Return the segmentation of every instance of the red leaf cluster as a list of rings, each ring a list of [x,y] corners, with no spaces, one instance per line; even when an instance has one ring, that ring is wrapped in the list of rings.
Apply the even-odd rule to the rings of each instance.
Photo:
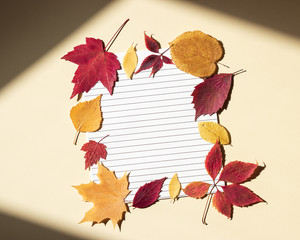
[[[103,85],[104,87],[108,89],[109,93],[112,94],[115,81],[117,80],[117,70],[121,68],[120,64],[115,54],[106,51],[102,40],[93,38],[86,38],[86,44],[84,44],[74,47],[74,50],[63,56],[62,59],[72,62],[78,65],[78,67],[76,71],[72,81],[75,85],[72,93],[71,98],[83,92],[88,92],[99,80]]]
[[[263,201],[263,200],[246,187],[239,184],[249,180],[258,166],[257,164],[247,163],[239,161],[235,161],[231,162],[224,166],[222,170],[223,157],[221,147],[218,140],[208,154],[205,160],[205,166],[208,173],[213,179],[213,185],[207,183],[201,182],[194,182],[187,185],[184,191],[187,195],[196,198],[202,198],[211,193],[214,188],[217,188],[217,191],[214,195],[212,200],[215,207],[219,212],[231,219],[232,216],[233,205],[237,206],[242,207],[248,206]],[[221,181],[233,183],[230,185],[220,186],[216,185]],[[220,172],[220,176],[217,180],[217,177]],[[211,189],[209,193],[207,192]]]
[[[159,194],[161,191],[162,186],[164,182],[167,178],[165,176],[164,178],[147,183],[139,188],[134,197],[132,206],[138,208],[145,208],[151,205],[156,202],[159,196]]]
[[[169,64],[173,64],[172,60],[169,58],[163,55],[164,53],[157,55],[156,54],[152,54],[146,57],[143,61],[140,67],[135,73],[136,74],[144,70],[148,69],[152,67],[152,70],[150,76],[155,74],[156,73],[162,68],[163,64],[164,63]],[[159,44],[154,38],[150,37],[144,33],[145,41],[146,48],[150,51],[154,53],[159,53],[160,44],[159,46]]]

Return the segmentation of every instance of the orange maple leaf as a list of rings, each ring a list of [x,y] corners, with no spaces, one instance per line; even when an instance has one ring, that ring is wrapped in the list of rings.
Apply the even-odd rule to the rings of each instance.
[[[98,164],[98,173],[97,175],[100,181],[100,183],[91,182],[87,184],[83,184],[73,187],[77,189],[80,195],[82,195],[84,201],[93,202],[94,206],[90,210],[86,212],[85,216],[80,223],[85,222],[102,223],[100,222],[106,223],[109,219],[112,221],[114,228],[118,223],[119,227],[124,217],[124,213],[128,212],[128,207],[124,200],[130,192],[128,189],[128,175],[125,173],[120,179],[116,178],[115,173],[106,168],[103,164]]]

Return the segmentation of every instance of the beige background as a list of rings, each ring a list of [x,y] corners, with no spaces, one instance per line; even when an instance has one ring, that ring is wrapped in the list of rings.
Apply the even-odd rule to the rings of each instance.
[[[298,149],[300,132],[299,91],[300,44],[299,19],[299,4],[295,1],[174,1],[45,1],[9,1],[1,8],[0,110],[1,116],[0,161],[0,239],[203,239],[295,239],[299,234],[299,165]],[[83,152],[79,149],[86,139],[82,133],[77,146],[72,145],[74,130],[68,113],[76,101],[69,99],[73,86],[71,82],[76,66],[59,59],[76,45],[83,43],[86,36],[97,37],[107,42],[121,23],[128,18],[130,20],[112,47],[113,52],[125,51],[133,42],[138,44],[138,49],[144,49],[143,32],[153,33],[163,47],[167,47],[169,42],[185,31],[199,29],[223,41],[226,51],[223,63],[231,66],[230,70],[220,66],[220,72],[233,72],[242,68],[248,71],[235,78],[234,87],[228,108],[220,116],[220,122],[230,130],[233,146],[225,146],[227,161],[236,160],[266,164],[266,168],[258,178],[246,185],[268,202],[245,208],[234,208],[233,220],[228,220],[211,207],[208,216],[208,226],[202,225],[201,218],[205,201],[186,198],[172,204],[167,201],[162,201],[147,209],[136,209],[127,214],[121,230],[113,230],[111,222],[91,227],[89,223],[77,224],[92,204],[82,202],[81,198],[71,186],[89,182],[89,173],[83,169]]]

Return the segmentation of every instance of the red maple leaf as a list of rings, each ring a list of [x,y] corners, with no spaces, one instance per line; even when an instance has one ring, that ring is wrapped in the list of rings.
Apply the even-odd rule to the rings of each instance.
[[[167,178],[165,176],[164,178],[147,183],[139,188],[134,197],[132,206],[138,208],[145,208],[155,203],[159,196],[159,194],[161,191],[162,186],[164,182]]]
[[[74,50],[63,56],[62,59],[72,62],[78,65],[75,75],[72,81],[75,85],[72,93],[71,98],[83,92],[87,92],[99,81],[107,88],[110,94],[112,94],[115,81],[117,80],[117,70],[120,69],[120,63],[117,58],[115,54],[106,51],[102,40],[93,38],[86,38],[86,44],[84,44],[74,47]]]
[[[165,52],[169,50],[169,47],[167,50],[162,53],[158,55],[154,54],[152,54],[146,57],[143,61],[140,67],[135,73],[136,74],[144,70],[148,69],[152,67],[152,70],[150,76],[155,74],[156,73],[162,68],[163,64],[164,63],[169,64],[173,64],[172,60],[169,58],[163,55]],[[150,37],[144,33],[145,42],[146,48],[150,51],[155,53],[159,53],[160,45],[154,38]]]
[[[81,149],[81,150],[86,152],[84,158],[86,159],[85,162],[85,169],[86,169],[99,162],[100,159],[106,159],[107,153],[106,149],[106,145],[100,143],[105,137],[98,142],[91,140],[83,145]]]
[[[223,156],[221,146],[218,141],[217,141],[206,157],[205,162],[205,166],[207,171],[212,178],[214,184],[210,184],[202,182],[193,182],[187,185],[183,191],[189,196],[196,198],[202,198],[209,195],[208,201],[212,200],[214,207],[221,213],[229,218],[232,218],[233,206],[245,207],[263,201],[262,199],[246,187],[239,184],[247,181],[251,178],[258,166],[258,164],[246,163],[239,161],[234,161],[229,163],[222,168]],[[208,209],[206,206],[203,217],[203,223],[206,224],[205,220]],[[230,185],[219,186],[218,182],[230,182]],[[216,193],[212,194],[214,188],[218,189]],[[220,172],[219,179],[216,178]],[[209,204],[205,205],[209,207]]]

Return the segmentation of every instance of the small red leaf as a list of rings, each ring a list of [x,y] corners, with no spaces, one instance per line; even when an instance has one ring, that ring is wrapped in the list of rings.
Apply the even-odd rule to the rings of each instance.
[[[169,58],[165,56],[162,56],[162,59],[164,63],[169,64],[173,64],[173,61]]]
[[[229,202],[234,205],[241,207],[247,206],[255,203],[262,202],[263,200],[247,188],[238,184],[231,184],[233,185],[224,186],[222,187],[224,191],[224,195]]]
[[[217,211],[226,216],[229,218],[233,217],[232,216],[233,207],[231,203],[227,200],[224,194],[218,190],[217,191],[214,195],[213,199],[212,200],[213,205],[217,210]]]
[[[100,158],[105,159],[106,159],[107,154],[106,147],[104,144],[96,142],[97,141],[90,140],[90,141],[84,144],[81,149],[82,151],[86,151],[84,158],[86,159],[85,162],[85,169],[86,169],[99,162]]]
[[[246,163],[239,161],[233,161],[224,166],[224,167],[220,175],[220,176],[219,180],[233,183],[240,183],[246,181],[253,173],[257,167],[259,165],[250,163]]]
[[[183,191],[184,193],[189,196],[195,198],[201,198],[205,196],[209,189],[210,185],[210,184],[204,182],[198,181],[190,183],[183,189]]]
[[[144,33],[145,40],[145,44],[148,50],[152,52],[159,53],[159,44],[156,40],[152,38],[152,36],[150,37]]]
[[[158,58],[154,65],[153,66],[152,71],[150,75],[150,77],[153,73],[153,75],[161,69],[163,65],[163,62],[161,58]]]
[[[214,181],[222,167],[222,153],[220,145],[218,141],[217,141],[212,148],[206,157],[205,162],[205,167],[207,171]]]
[[[117,80],[117,70],[120,69],[120,64],[115,54],[105,51],[104,44],[102,40],[93,38],[86,38],[86,43],[73,48],[75,49],[61,58],[79,65],[75,73],[72,83],[75,83],[71,98],[83,92],[87,92],[99,81],[107,88],[110,94],[112,94],[115,81]]]
[[[134,197],[132,206],[138,208],[145,208],[153,204],[158,199],[162,186],[164,182],[167,178],[166,177],[164,178],[147,183],[146,184],[139,188]]]
[[[157,59],[160,59],[159,55],[150,55],[146,57],[143,61],[140,67],[135,73],[136,74],[142,71],[150,68],[154,66],[153,65],[159,60]]]
[[[218,74],[206,79],[201,83],[196,86],[192,94],[193,98],[194,107],[196,111],[195,118],[196,120],[199,116],[207,114],[211,115],[217,111],[222,108],[228,96],[229,91],[231,87],[233,74]]]

